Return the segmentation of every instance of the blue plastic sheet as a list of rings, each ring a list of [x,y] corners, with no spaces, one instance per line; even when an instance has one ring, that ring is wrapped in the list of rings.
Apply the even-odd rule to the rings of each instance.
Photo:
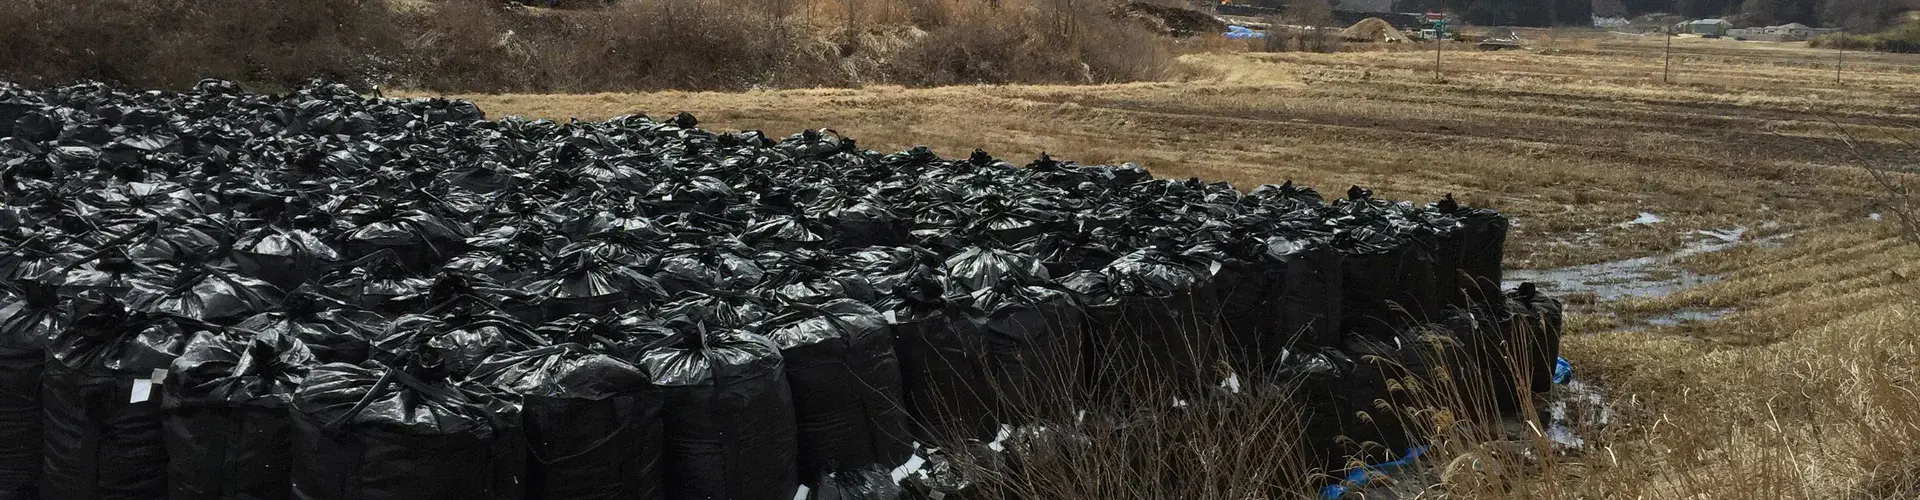
[[[1571,363],[1563,357],[1558,357],[1556,361],[1552,380],[1554,384],[1566,384],[1571,380],[1572,370]]]
[[[1321,500],[1338,500],[1349,492],[1365,488],[1373,479],[1376,473],[1384,475],[1390,472],[1413,464],[1426,450],[1427,446],[1419,446],[1410,449],[1400,458],[1389,462],[1356,468],[1350,471],[1344,481],[1339,484],[1327,486],[1321,490]]]
[[[1268,35],[1265,32],[1257,31],[1244,26],[1234,25],[1229,25],[1223,36],[1230,39],[1247,39],[1264,38]]]

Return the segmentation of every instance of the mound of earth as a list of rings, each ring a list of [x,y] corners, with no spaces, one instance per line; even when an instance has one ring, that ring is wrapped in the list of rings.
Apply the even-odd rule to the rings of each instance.
[[[1348,41],[1361,42],[1405,42],[1409,40],[1406,36],[1385,21],[1377,17],[1370,17],[1360,21],[1341,32],[1341,36]]]
[[[1116,6],[1110,13],[1113,17],[1120,18],[1134,19],[1159,32],[1176,37],[1189,37],[1201,34],[1214,34],[1226,32],[1227,27],[1225,23],[1208,14],[1193,10],[1135,1]]]

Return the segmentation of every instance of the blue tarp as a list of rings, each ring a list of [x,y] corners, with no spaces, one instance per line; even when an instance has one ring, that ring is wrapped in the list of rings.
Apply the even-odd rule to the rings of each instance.
[[[1244,26],[1234,25],[1229,25],[1223,36],[1230,39],[1245,39],[1264,38],[1268,35],[1265,32],[1257,31]]]
[[[1342,483],[1328,486],[1321,490],[1321,500],[1337,500],[1343,497],[1348,492],[1365,488],[1373,478],[1373,473],[1384,475],[1391,471],[1411,465],[1426,451],[1427,447],[1423,445],[1409,449],[1402,457],[1396,460],[1375,465],[1356,468],[1350,471]]]

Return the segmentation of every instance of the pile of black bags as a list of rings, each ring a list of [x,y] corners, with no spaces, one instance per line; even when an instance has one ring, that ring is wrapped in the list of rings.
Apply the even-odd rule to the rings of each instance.
[[[1351,417],[1394,396],[1371,384],[1396,376],[1362,358],[1399,358],[1397,369],[1455,362],[1510,381],[1509,398],[1536,390],[1558,349],[1559,304],[1528,287],[1504,296],[1499,273],[1506,218],[1447,199],[1425,207],[1379,200],[1359,187],[1334,202],[1289,183],[1241,192],[1223,183],[1156,179],[1138,165],[1088,166],[1043,157],[1021,168],[977,151],[967,159],[944,159],[923,148],[883,155],[825,129],[782,138],[701,130],[693,117],[622,116],[601,122],[488,119],[468,101],[365,99],[344,86],[317,83],[283,95],[248,94],[230,83],[206,80],[187,93],[125,91],[94,83],[38,90],[0,84],[0,499],[711,498],[788,500],[803,483],[819,498],[889,498],[903,494],[886,474],[924,445],[990,439],[1003,424],[1070,421],[1094,399],[1165,405],[1142,395],[1170,386],[1175,403],[1239,376],[1297,386],[1313,441],[1336,434],[1405,446],[1412,433]],[[1448,325],[1458,360],[1423,357],[1406,339]],[[1314,441],[1316,459],[1344,453]]]

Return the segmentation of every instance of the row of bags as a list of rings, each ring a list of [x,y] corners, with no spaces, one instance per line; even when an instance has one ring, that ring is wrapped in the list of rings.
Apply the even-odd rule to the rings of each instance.
[[[167,324],[118,338],[136,351],[158,335],[185,334],[189,340],[160,373],[138,366],[76,366],[36,353],[9,352],[1,364],[7,433],[0,460],[10,495],[32,498],[99,498],[302,498],[789,498],[801,482],[826,493],[843,478],[866,478],[909,459],[915,444],[987,439],[1003,423],[1067,422],[1098,393],[1126,393],[1125,385],[1157,380],[1203,398],[1208,374],[1184,374],[1167,353],[1231,357],[1227,350],[1187,347],[1194,336],[1148,342],[1132,325],[1102,321],[1082,308],[1040,313],[1055,323],[1024,338],[990,334],[992,319],[935,315],[904,322],[844,299],[789,327],[830,341],[783,347],[775,335],[713,330],[681,318],[661,322],[636,315],[572,318],[536,329],[552,339],[600,337],[597,342],[553,344],[481,357],[464,375],[452,376],[434,360],[460,360],[460,345],[418,346],[425,356],[325,363],[303,343],[287,332],[213,328],[188,332]],[[1499,311],[1452,309],[1438,327],[1447,348],[1421,348],[1433,339],[1408,329],[1388,339],[1349,334],[1343,349],[1283,351],[1274,371],[1248,377],[1298,386],[1310,462],[1334,471],[1356,451],[1339,438],[1402,449],[1418,435],[1392,418],[1355,418],[1379,400],[1393,400],[1385,381],[1443,364],[1492,382],[1496,412],[1515,412],[1524,393],[1545,390],[1550,363],[1558,355],[1559,303],[1523,285]],[[1190,299],[1118,307],[1112,317],[1176,321]],[[469,334],[514,327],[504,318],[492,316],[458,329]],[[1204,330],[1170,326],[1163,333],[1204,335]],[[612,331],[654,332],[608,340]]]

